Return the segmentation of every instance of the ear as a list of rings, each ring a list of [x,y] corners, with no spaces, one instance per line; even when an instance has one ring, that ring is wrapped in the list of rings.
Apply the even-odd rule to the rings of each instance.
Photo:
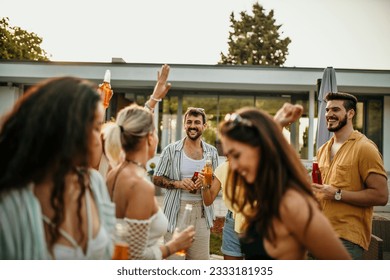
[[[153,140],[153,133],[148,133],[147,138],[148,145],[152,145],[151,144]]]
[[[350,109],[347,114],[349,119],[352,119],[355,115],[356,113],[354,109]]]

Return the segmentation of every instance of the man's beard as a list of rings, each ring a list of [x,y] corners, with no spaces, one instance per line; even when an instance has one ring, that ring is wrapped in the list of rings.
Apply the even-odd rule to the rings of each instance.
[[[187,129],[189,130],[186,130],[187,137],[192,140],[197,140],[198,138],[202,136],[202,134],[201,132],[200,134],[198,130],[191,129]],[[190,133],[190,131],[195,131],[196,133],[196,135],[195,136],[191,136]]]
[[[328,131],[332,132],[336,132],[338,131],[342,128],[347,124],[347,114],[345,114],[345,117],[340,121],[339,122],[337,126],[335,127],[328,127]]]

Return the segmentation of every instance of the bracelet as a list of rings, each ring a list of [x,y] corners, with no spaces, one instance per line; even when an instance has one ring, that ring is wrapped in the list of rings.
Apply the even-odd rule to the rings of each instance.
[[[171,252],[168,246],[166,245],[164,245],[165,248],[167,252],[167,256],[168,258],[171,254]]]
[[[160,99],[158,99],[152,96],[154,95],[151,95],[151,96],[149,97],[153,100],[157,102],[161,102],[162,101],[161,97]]]
[[[145,108],[149,110],[149,111],[153,113],[154,112],[154,108],[151,108],[149,104],[149,101],[147,101],[144,106]]]

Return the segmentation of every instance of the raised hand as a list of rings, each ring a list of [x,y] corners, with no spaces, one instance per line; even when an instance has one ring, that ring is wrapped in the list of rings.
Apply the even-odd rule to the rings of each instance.
[[[284,127],[294,122],[300,118],[303,112],[303,106],[296,104],[295,105],[288,103],[284,103],[284,104],[278,111],[274,116],[274,120],[278,123],[283,127]]]
[[[154,90],[152,96],[156,99],[163,99],[171,88],[171,83],[167,83],[168,78],[170,69],[170,65],[164,64],[158,72],[157,75],[157,82],[154,88]]]

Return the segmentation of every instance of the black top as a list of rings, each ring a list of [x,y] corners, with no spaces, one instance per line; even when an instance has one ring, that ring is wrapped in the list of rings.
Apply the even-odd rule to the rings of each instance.
[[[252,228],[250,228],[247,233],[245,237],[240,238],[241,249],[245,256],[245,259],[250,260],[274,260],[274,258],[270,257],[266,251],[265,250],[263,237]]]

